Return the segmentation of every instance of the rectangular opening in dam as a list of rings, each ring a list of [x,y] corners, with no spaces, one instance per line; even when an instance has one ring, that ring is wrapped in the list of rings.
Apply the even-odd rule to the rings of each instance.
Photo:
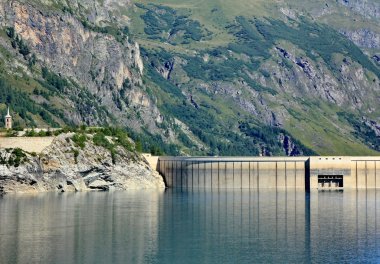
[[[330,188],[343,188],[343,175],[318,175],[318,187],[319,189]]]

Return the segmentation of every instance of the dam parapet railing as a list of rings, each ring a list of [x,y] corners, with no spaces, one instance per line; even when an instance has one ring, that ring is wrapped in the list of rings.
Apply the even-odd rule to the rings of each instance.
[[[172,188],[201,188],[214,189],[223,188],[246,189],[301,189],[305,190],[316,189],[365,189],[380,188],[380,157],[349,157],[345,156],[317,157],[154,157],[150,156],[150,163],[164,178],[167,187]]]

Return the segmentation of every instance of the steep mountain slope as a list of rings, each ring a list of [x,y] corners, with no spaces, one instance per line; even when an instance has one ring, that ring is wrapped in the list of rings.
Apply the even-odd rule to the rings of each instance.
[[[17,1],[4,1],[1,12],[3,31],[3,37],[2,42],[4,50],[9,53],[4,59],[4,69],[6,76],[13,79],[15,62],[21,65],[27,63],[19,72],[20,75],[38,80],[38,84],[28,86],[33,90],[34,102],[43,102],[47,105],[61,109],[63,122],[86,123],[91,125],[113,123],[117,121],[133,127],[140,127],[140,123],[146,123],[154,132],[154,121],[159,118],[158,111],[140,87],[142,85],[141,76],[143,69],[138,43],[128,41],[128,36],[119,28],[98,27],[85,20],[81,20],[83,15],[71,13],[72,7],[41,5],[37,3],[32,3]],[[56,100],[62,107],[52,105]],[[13,108],[18,112],[19,108],[16,103]],[[21,51],[24,46],[27,52]],[[86,4],[81,3],[81,7]]]
[[[116,125],[127,127],[133,137],[142,141],[143,148],[157,153],[160,149],[168,154],[229,155],[261,155],[344,154],[351,155],[378,154],[380,150],[380,83],[379,4],[375,1],[264,1],[185,1],[181,0],[139,1],[56,0],[10,1],[1,0],[0,21],[2,29],[0,36],[0,101],[2,109],[8,104],[19,113],[16,120],[19,125],[53,126],[67,124]]]
[[[251,128],[261,130],[266,126],[281,138],[281,133],[272,127],[285,129],[288,136],[300,140],[304,145],[320,154],[346,154],[373,153],[363,145],[379,150],[379,80],[380,72],[376,62],[378,51],[375,45],[357,46],[342,34],[351,36],[353,42],[355,33],[361,30],[372,32],[363,42],[375,42],[371,36],[378,36],[378,17],[364,16],[349,2],[321,2],[288,1],[284,2],[256,1],[248,4],[244,1],[199,1],[183,4],[178,1],[158,1],[162,5],[151,4],[146,1],[138,1],[136,9],[130,15],[135,23],[131,28],[138,42],[142,42],[147,60],[153,69],[182,91],[188,103],[197,109],[198,114],[203,110],[212,115],[214,109],[216,118],[222,117],[218,124],[223,124],[218,132],[206,128],[196,120],[191,126],[203,132],[197,137],[211,137],[230,138],[225,132],[257,138],[257,133],[250,133]],[[189,125],[191,118],[182,113],[176,117]],[[218,154],[218,147],[210,152]],[[251,124],[247,132],[246,123]],[[261,154],[266,154],[265,146]],[[269,147],[269,152],[277,152]],[[368,9],[374,8],[368,3]]]

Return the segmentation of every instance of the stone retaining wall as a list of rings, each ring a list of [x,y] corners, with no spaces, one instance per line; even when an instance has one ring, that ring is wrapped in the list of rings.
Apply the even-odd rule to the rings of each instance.
[[[0,148],[20,148],[24,150],[24,151],[31,152],[40,153],[47,147],[51,145],[55,137],[0,137]]]

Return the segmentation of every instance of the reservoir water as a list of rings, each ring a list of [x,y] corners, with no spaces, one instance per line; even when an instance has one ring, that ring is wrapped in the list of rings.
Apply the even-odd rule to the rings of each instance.
[[[241,190],[203,191],[166,190],[161,192],[150,191],[104,192],[27,195],[20,196],[10,195],[0,198],[0,263],[261,263],[380,263],[380,191],[313,192],[307,195],[302,191],[268,191],[252,192]]]

